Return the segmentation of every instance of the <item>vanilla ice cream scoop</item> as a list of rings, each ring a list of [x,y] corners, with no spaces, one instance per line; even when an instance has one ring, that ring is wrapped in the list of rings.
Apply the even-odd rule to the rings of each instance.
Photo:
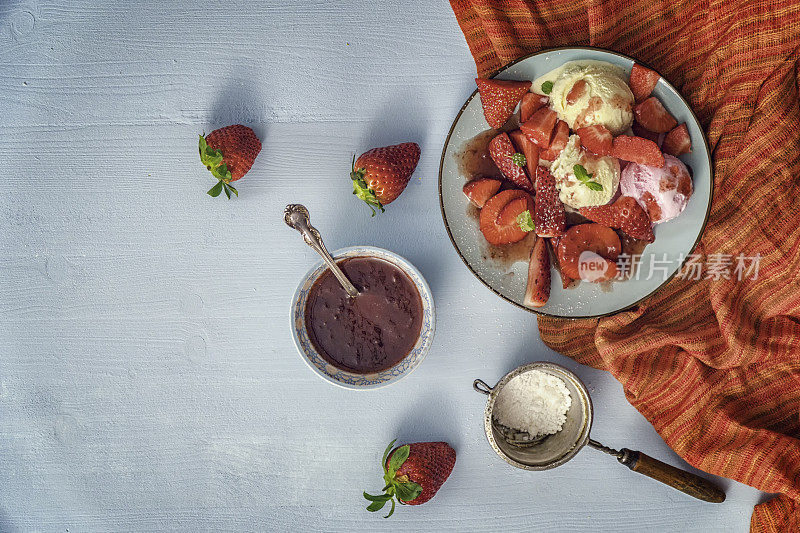
[[[568,62],[535,80],[532,87],[534,92],[545,94],[542,85],[548,82],[553,85],[549,94],[551,106],[561,120],[565,121],[572,130],[591,125],[604,125],[614,136],[625,132],[633,124],[633,113],[634,97],[625,79],[624,71],[619,67],[608,62],[592,60]]]
[[[620,180],[620,167],[618,159],[607,156],[597,156],[580,148],[580,138],[576,135],[571,135],[565,147],[550,167],[550,171],[556,181],[556,186],[559,191],[559,199],[566,205],[576,209],[583,207],[603,205],[609,202],[614,196],[619,186]],[[594,190],[581,181],[575,176],[574,169],[575,165],[582,165],[591,176],[591,181],[596,182],[602,186],[602,190]]]
[[[654,167],[633,163],[629,163],[621,174],[621,189],[623,195],[633,197],[647,212],[652,223],[661,223],[677,217],[685,208],[693,192],[692,180],[688,170],[681,160],[669,154],[664,154],[665,164],[663,168]]]

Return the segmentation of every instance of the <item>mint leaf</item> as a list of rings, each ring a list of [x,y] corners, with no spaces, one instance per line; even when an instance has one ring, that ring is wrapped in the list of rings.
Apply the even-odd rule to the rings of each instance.
[[[238,192],[236,188],[228,183],[226,183],[226,187],[230,189],[231,193],[232,191],[238,198]]]
[[[588,173],[586,169],[581,164],[577,164],[572,168],[576,178],[581,182],[585,182],[589,180],[592,176],[592,174]]]
[[[516,165],[520,167],[524,167],[525,166],[527,161],[525,155],[521,153],[514,153],[511,157],[512,162]]]
[[[535,226],[529,210],[526,210],[518,215],[516,221],[521,230],[528,232],[535,231]]]
[[[552,81],[547,81],[543,83],[542,84],[541,89],[543,93],[549,95],[552,91],[554,85]]]
[[[390,472],[396,472],[408,458],[410,453],[410,445],[404,445],[399,448],[393,453],[388,466]]]
[[[573,168],[574,175],[580,182],[591,190],[596,191],[600,191],[604,190],[603,186],[599,182],[591,180],[593,174],[589,173],[582,165],[576,164]]]

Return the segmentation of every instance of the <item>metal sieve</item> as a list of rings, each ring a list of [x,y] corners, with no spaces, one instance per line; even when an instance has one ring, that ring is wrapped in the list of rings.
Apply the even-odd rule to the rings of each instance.
[[[507,374],[492,388],[479,378],[472,383],[475,390],[488,396],[484,417],[484,429],[490,445],[497,454],[512,466],[527,470],[544,470],[554,468],[570,460],[586,445],[616,457],[620,463],[632,470],[657,480],[698,499],[714,503],[725,501],[725,493],[713,483],[697,475],[654,459],[641,452],[624,448],[617,450],[605,446],[589,437],[593,418],[593,411],[591,399],[585,385],[574,373],[559,365],[548,362],[534,362],[519,367]],[[510,380],[533,369],[558,377],[565,383],[572,400],[563,428],[555,434],[544,436],[534,436],[500,425],[492,414],[498,395]]]

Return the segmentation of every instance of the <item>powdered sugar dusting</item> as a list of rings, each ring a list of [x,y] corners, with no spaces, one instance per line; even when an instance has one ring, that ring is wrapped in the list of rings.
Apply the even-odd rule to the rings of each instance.
[[[497,421],[503,426],[528,433],[532,437],[554,434],[561,430],[566,420],[566,415],[571,405],[571,396],[563,380],[558,377],[539,370],[532,370],[519,375],[510,380],[502,389],[497,398],[493,413]]]

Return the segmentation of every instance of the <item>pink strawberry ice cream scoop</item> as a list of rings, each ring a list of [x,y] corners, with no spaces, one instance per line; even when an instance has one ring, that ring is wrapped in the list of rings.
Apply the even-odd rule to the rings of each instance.
[[[635,163],[629,163],[621,173],[620,184],[622,195],[634,197],[648,214],[652,223],[661,223],[672,219],[679,215],[685,208],[693,192],[692,179],[686,166],[677,158],[668,154],[664,154],[666,165],[662,168],[647,166]]]

